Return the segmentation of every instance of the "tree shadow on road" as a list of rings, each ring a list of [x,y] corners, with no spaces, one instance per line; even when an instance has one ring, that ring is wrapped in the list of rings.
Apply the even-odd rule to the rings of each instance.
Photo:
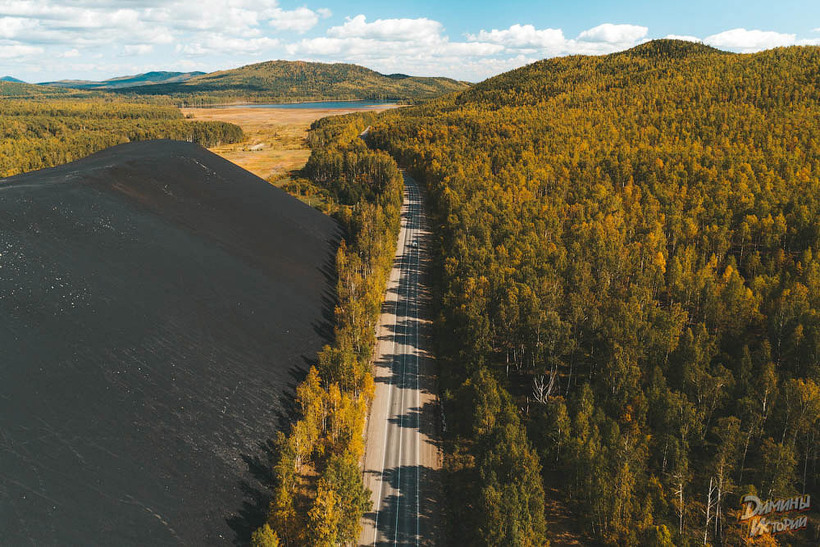
[[[415,487],[398,495],[388,496],[379,511],[378,520],[379,545],[417,545],[417,536],[421,545],[438,545],[442,537],[441,531],[439,498],[437,486],[441,480],[442,471],[420,466],[401,466],[384,470],[383,477],[392,489],[398,488],[399,479],[406,487],[410,476],[409,484],[413,485],[418,481],[421,494],[417,500]],[[364,518],[372,524],[377,520],[375,510],[366,514]],[[419,518],[416,524],[415,514],[417,506]]]

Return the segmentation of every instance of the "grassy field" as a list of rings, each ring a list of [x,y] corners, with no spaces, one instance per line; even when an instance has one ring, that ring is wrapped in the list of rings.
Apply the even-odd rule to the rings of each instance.
[[[308,109],[261,108],[241,107],[228,107],[226,108],[188,108],[182,109],[184,116],[201,121],[226,121],[240,126],[246,134],[246,140],[241,143],[214,147],[210,150],[264,179],[279,185],[286,183],[291,173],[302,168],[309,157],[310,152],[304,140],[311,122],[324,117],[363,110],[354,108],[341,110],[324,108]],[[368,110],[378,111],[391,107],[376,107]]]

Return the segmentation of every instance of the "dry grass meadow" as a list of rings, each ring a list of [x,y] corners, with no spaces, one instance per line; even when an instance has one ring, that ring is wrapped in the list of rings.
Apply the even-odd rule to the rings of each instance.
[[[218,120],[238,124],[245,132],[246,140],[242,143],[213,147],[211,151],[238,165],[264,179],[279,185],[280,181],[287,178],[291,172],[302,168],[311,154],[304,140],[311,122],[324,117],[365,110],[380,111],[392,107],[354,108],[345,109],[311,108],[300,109],[239,107],[197,108],[182,108],[183,115],[195,120],[206,121]]]

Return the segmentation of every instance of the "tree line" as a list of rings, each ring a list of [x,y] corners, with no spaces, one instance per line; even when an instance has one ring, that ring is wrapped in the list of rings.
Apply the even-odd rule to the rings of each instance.
[[[364,449],[364,425],[375,388],[370,364],[375,343],[375,331],[398,237],[404,182],[394,160],[384,152],[370,150],[358,136],[367,125],[370,116],[352,115],[324,119],[314,123],[309,136],[313,154],[303,172],[315,184],[330,192],[337,206],[334,215],[347,231],[336,256],[337,300],[335,311],[334,342],[324,348],[305,379],[296,389],[298,417],[287,434],[278,432],[273,490],[267,522],[252,535],[252,543],[257,546],[286,545],[329,546],[358,541],[361,517],[371,506],[370,493],[365,487],[359,465]]]
[[[202,122],[185,120],[179,110],[173,107],[153,104],[136,104],[96,99],[77,100],[49,100],[27,101],[3,100],[0,105],[0,178],[71,162],[108,147],[132,141],[155,139],[185,140],[207,146],[238,142],[245,138],[240,127],[224,122]]]
[[[626,52],[600,57],[572,57],[542,61],[424,105],[386,113],[373,122],[370,139],[427,183],[436,235],[435,285],[437,348],[448,428],[446,461],[452,536],[487,545],[536,545],[549,538],[543,515],[544,484],[556,487],[589,536],[611,545],[738,544],[748,530],[738,525],[737,512],[745,493],[767,498],[817,492],[820,407],[820,47],[783,48],[752,55],[735,55],[684,42],[655,41]],[[817,530],[777,536],[790,542],[816,544]]]

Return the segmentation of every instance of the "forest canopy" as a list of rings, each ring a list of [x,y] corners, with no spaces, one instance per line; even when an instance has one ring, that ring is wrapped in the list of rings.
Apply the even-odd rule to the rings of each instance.
[[[737,524],[742,495],[755,494],[764,499],[818,492],[818,441],[820,423],[820,47],[791,47],[749,55],[728,54],[697,44],[662,39],[612,56],[551,58],[493,78],[466,91],[383,115],[369,132],[372,144],[389,152],[427,184],[436,233],[437,349],[449,435],[447,465],[451,478],[452,536],[490,545],[539,544],[550,534],[532,506],[544,497],[530,470],[543,469],[542,476],[574,512],[587,535],[610,544],[737,544],[749,530]],[[809,529],[777,536],[782,541],[817,545],[817,509],[809,514]],[[528,433],[523,441],[515,433],[519,419]],[[529,461],[528,443],[537,451],[538,462]]]
[[[399,74],[385,75],[358,65],[343,63],[323,63],[279,60],[253,64],[237,68],[197,76],[185,81],[119,89],[112,91],[136,97],[162,95],[169,96],[181,104],[187,105],[232,102],[273,103],[338,100],[422,100],[465,89],[466,83],[442,77],[416,77]]]
[[[241,127],[223,122],[197,122],[186,120],[176,107],[85,98],[79,99],[0,100],[0,177],[6,177],[21,173],[71,162],[108,147],[131,141],[157,139],[185,140],[207,146],[241,141],[244,137]]]
[[[313,123],[308,138],[312,153],[303,173],[312,183],[329,194],[337,205],[333,213],[347,232],[336,257],[337,301],[335,308],[334,343],[325,347],[303,382],[296,387],[297,418],[287,435],[279,431],[276,441],[276,458],[273,467],[273,489],[266,522],[254,532],[250,542],[256,547],[278,544],[322,546],[349,545],[357,541],[361,531],[361,519],[371,505],[370,492],[364,485],[360,464],[364,451],[364,429],[375,388],[371,369],[379,314],[393,262],[401,221],[403,178],[394,160],[386,153],[369,149],[359,136],[374,118],[373,113],[327,117]]]

